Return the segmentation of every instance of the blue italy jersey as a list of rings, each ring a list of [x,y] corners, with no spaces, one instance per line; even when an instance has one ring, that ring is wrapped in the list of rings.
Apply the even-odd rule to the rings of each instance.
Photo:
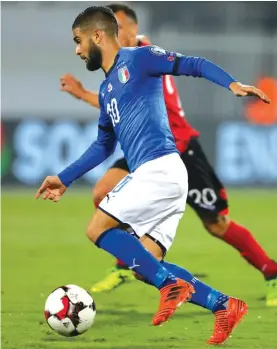
[[[157,57],[163,54],[171,73],[172,71],[173,63],[167,60],[165,52],[155,48],[145,47],[141,48],[122,48],[119,52],[112,67],[106,75],[106,78],[100,87],[99,96],[99,101],[101,108],[101,116],[99,122],[99,127],[105,127],[109,126],[113,131],[120,144],[128,164],[129,169],[133,171],[141,165],[146,162],[170,153],[177,152],[173,136],[170,129],[163,94],[161,75],[152,74],[151,69],[151,60],[149,56]]]
[[[87,172],[101,163],[114,152],[116,144],[118,139],[131,172],[135,170],[141,165],[146,162],[171,153],[178,152],[170,129],[163,94],[161,75],[181,75],[197,77],[203,77],[226,88],[236,80],[215,64],[203,58],[185,56],[172,52],[168,52],[156,46],[147,46],[138,48],[120,48],[113,65],[106,75],[106,79],[101,85],[99,94],[100,114],[98,135],[97,139],[78,160],[68,167],[58,175],[62,182],[67,186]]]

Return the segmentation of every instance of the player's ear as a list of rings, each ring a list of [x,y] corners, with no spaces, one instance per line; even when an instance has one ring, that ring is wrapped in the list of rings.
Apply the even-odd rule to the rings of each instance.
[[[102,38],[103,34],[103,32],[98,29],[94,29],[93,31],[92,38],[93,36],[93,40],[95,44],[99,44]]]

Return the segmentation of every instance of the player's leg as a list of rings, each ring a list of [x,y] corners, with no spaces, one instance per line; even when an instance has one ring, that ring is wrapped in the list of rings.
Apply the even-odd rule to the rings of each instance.
[[[154,257],[146,250],[138,239],[125,231],[119,228],[119,224],[118,220],[111,217],[107,214],[100,210],[97,210],[89,224],[87,230],[87,235],[90,240],[96,244],[96,246],[106,251],[114,256],[114,257],[119,258],[133,271],[142,276],[142,278],[152,285],[159,289],[161,293],[162,298],[165,292],[167,295],[173,293],[178,298],[175,298],[169,308],[170,312],[166,318],[162,321],[160,323],[164,322],[169,316],[173,315],[179,304],[181,304],[191,297],[192,292],[194,292],[193,286],[185,282],[178,279],[171,273]],[[166,313],[169,309],[164,309]]]
[[[129,175],[113,189],[109,196],[102,201],[99,208],[113,216],[117,217],[120,221],[130,225],[134,229],[128,234],[140,237],[153,230],[158,224],[176,211],[176,206],[182,215],[185,207],[187,192],[187,181],[183,180],[187,176],[186,170],[179,157],[178,154],[172,154],[146,163],[136,170],[133,174]],[[158,310],[163,312],[163,317],[160,322],[164,321],[174,313],[178,305],[186,301],[194,289],[184,281],[168,278],[168,284],[163,284],[161,291],[161,299],[165,299],[175,286],[175,295],[174,299],[170,300],[170,306],[161,300],[161,308]],[[140,265],[140,260],[133,258],[133,264],[128,266],[138,274],[142,276],[147,282],[152,284],[151,280],[145,277],[135,268]],[[127,250],[124,246],[121,249]],[[159,324],[154,321],[155,325]],[[180,209],[180,201],[182,206]]]
[[[189,184],[188,204],[193,208],[201,219],[206,230],[214,236],[224,241],[238,250],[243,258],[263,274],[266,280],[267,288],[267,305],[277,306],[277,263],[271,260],[249,230],[228,217],[228,204],[226,192],[223,186],[210,165],[198,142],[195,140],[189,144],[189,148],[182,156],[188,170]]]
[[[213,313],[215,314],[215,327],[214,332],[208,343],[213,344],[221,344],[228,338],[235,327],[247,312],[247,305],[243,301],[229,296],[215,289],[199,280],[187,270],[177,265],[164,261],[164,256],[170,247],[175,236],[176,230],[181,216],[180,214],[176,214],[169,217],[154,228],[152,232],[142,237],[141,241],[145,248],[156,258],[161,261],[163,266],[177,277],[193,285],[195,290],[190,302],[203,308],[209,309]],[[163,312],[158,312],[153,320],[154,324],[164,319],[163,318]],[[142,280],[141,275],[135,275],[138,279]],[[163,310],[162,303],[164,300],[162,297],[160,306]]]
[[[97,208],[99,204],[110,191],[129,173],[128,165],[125,159],[121,158],[115,162],[112,166],[96,184],[93,189],[93,199],[95,207]],[[134,276],[124,263],[117,259],[113,267],[107,271],[106,275],[99,281],[92,286],[91,290],[93,293],[110,291],[118,287],[124,283],[129,282],[135,280]]]
[[[161,297],[174,291],[175,298],[170,301],[170,308],[165,304],[163,305],[164,309],[165,319],[173,315],[178,306],[185,302],[191,295],[193,289],[192,285],[178,279],[171,273],[166,270],[143,246],[139,240],[135,238],[132,234],[120,229],[119,224],[125,223],[136,227],[135,231],[139,232],[144,236],[144,231],[152,228],[165,216],[175,209],[173,202],[180,197],[185,207],[184,184],[175,181],[175,177],[182,176],[175,172],[171,165],[177,163],[177,169],[185,169],[177,154],[173,154],[173,157],[169,156],[168,166],[173,176],[173,184],[167,173],[161,171],[164,167],[163,163],[164,159],[157,159],[143,165],[131,175],[124,178],[107,196],[100,204],[98,209],[88,226],[87,235],[98,247],[103,249],[121,260],[131,269],[142,276],[142,277],[161,291]],[[168,199],[169,190],[170,194]]]

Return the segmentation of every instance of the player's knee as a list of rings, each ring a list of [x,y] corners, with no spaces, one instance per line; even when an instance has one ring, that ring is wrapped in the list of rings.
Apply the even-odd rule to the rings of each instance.
[[[118,226],[119,225],[118,221],[115,220],[109,216],[105,213],[98,209],[94,214],[93,217],[89,223],[86,230],[86,234],[87,236],[90,240],[98,245],[98,240],[103,233],[109,230]]]
[[[92,192],[94,204],[95,204],[95,207],[98,207],[100,203],[104,198],[107,194],[107,190],[102,186],[96,184],[96,186],[94,187]]]
[[[223,215],[219,215],[215,217],[203,218],[202,217],[202,221],[204,226],[209,233],[217,237],[221,237],[220,238],[224,235],[228,228],[230,222],[228,217]]]
[[[97,211],[94,216],[90,222],[89,223],[86,230],[86,235],[89,239],[90,240],[95,243],[103,232],[103,229],[101,229],[101,224],[99,224],[97,217]]]
[[[97,242],[100,237],[105,230],[94,224],[89,223],[86,230],[86,235],[89,239],[91,241],[96,244],[97,244]]]
[[[94,227],[93,223],[89,223],[86,230],[86,235],[91,241],[95,243],[97,239],[96,233],[96,229]]]

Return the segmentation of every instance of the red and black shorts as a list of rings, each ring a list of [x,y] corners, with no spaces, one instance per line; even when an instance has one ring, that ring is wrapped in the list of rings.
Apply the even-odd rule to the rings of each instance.
[[[196,137],[191,139],[185,152],[180,155],[188,171],[188,180],[189,188],[187,202],[189,206],[191,206],[198,215],[203,218],[212,218],[220,215],[224,215],[228,213],[228,204],[226,192],[224,186],[220,181],[211,165],[209,163]],[[112,168],[119,168],[129,172],[128,166],[125,158],[121,158],[113,164]]]
[[[189,189],[187,202],[196,212],[201,217],[213,218],[218,215],[224,215],[228,213],[228,203],[225,189],[205,155],[200,144],[196,138],[191,139],[185,152],[180,155],[188,171],[188,181]]]

